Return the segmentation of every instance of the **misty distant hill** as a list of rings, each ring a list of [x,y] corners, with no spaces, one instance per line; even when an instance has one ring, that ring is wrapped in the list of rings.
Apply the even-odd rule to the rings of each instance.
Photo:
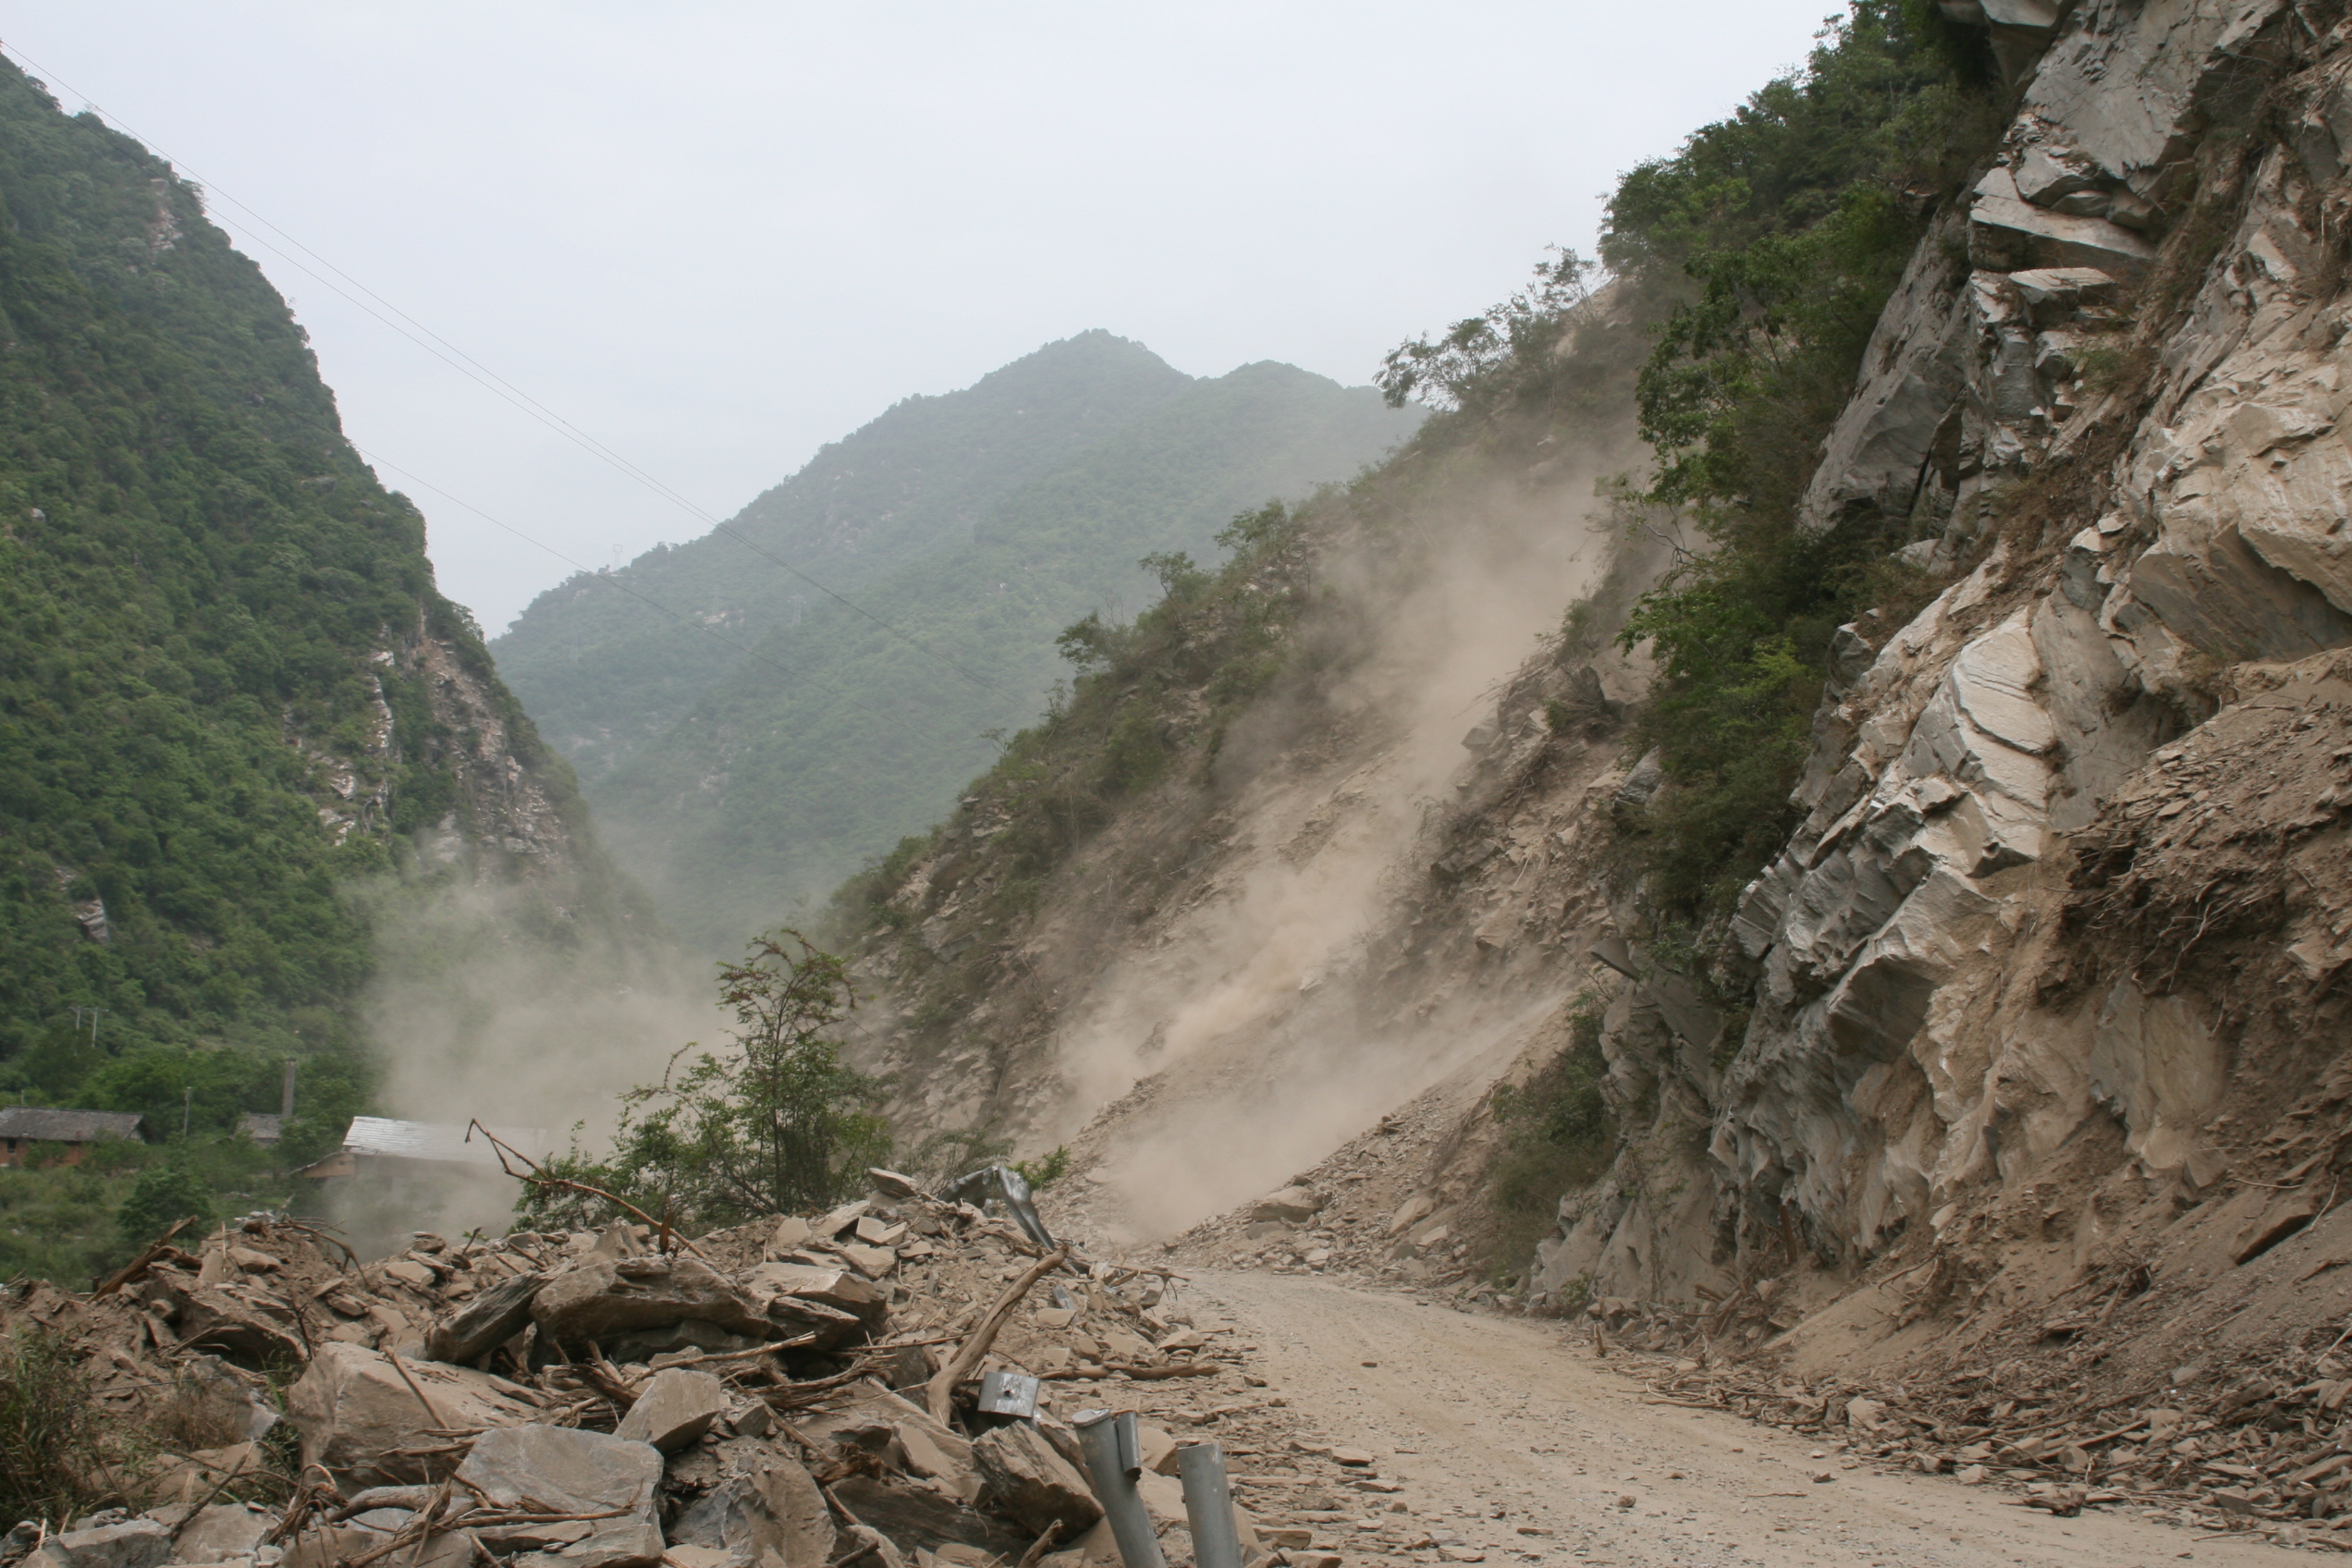
[[[668,920],[691,940],[720,948],[777,919],[950,808],[957,790],[996,754],[987,733],[1033,721],[1061,670],[1052,641],[1061,628],[1096,608],[1132,613],[1158,593],[1136,561],[1158,551],[1212,553],[1211,538],[1237,511],[1347,475],[1410,434],[1419,415],[1291,366],[1262,361],[1213,379],[1184,376],[1140,345],[1097,331],[1050,345],[958,392],[901,402],[747,507],[729,526],[922,642],[918,650],[723,533],[650,552],[614,574],[579,575],[539,597],[493,647],[502,673],[555,746],[572,760],[613,852],[653,888]],[[749,655],[620,592],[619,583],[721,632]]]

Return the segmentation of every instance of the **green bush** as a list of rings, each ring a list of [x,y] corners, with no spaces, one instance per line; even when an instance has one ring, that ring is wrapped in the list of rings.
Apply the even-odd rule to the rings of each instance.
[[[1067,1174],[1072,1160],[1068,1145],[1057,1145],[1053,1150],[1033,1161],[1014,1161],[1011,1167],[1027,1183],[1033,1191],[1042,1191]]]
[[[1856,0],[1798,73],[1768,85],[1737,116],[1696,133],[1675,155],[1628,174],[1611,202],[1602,254],[1620,273],[1683,272],[1692,293],[1670,316],[1637,386],[1641,429],[1658,457],[1648,501],[1681,510],[1709,540],[1639,603],[1620,641],[1652,641],[1661,670],[1641,726],[1643,743],[1659,747],[1669,784],[1632,829],[1653,876],[1652,897],[1669,918],[1700,918],[1725,906],[1795,826],[1788,797],[1803,760],[1835,627],[1916,588],[1885,557],[1906,540],[1907,521],[1863,510],[1811,533],[1798,526],[1798,507],[1824,437],[1846,400],[1872,328],[1938,202],[1951,201],[1991,150],[2003,124],[1979,43],[1917,0]]]
[[[1498,1084],[1489,1105],[1503,1136],[1488,1171],[1488,1191],[1498,1224],[1491,1266],[1501,1280],[1515,1276],[1525,1266],[1537,1239],[1552,1227],[1562,1195],[1598,1179],[1609,1167],[1616,1144],[1617,1125],[1604,1089],[1609,1069],[1602,1048],[1603,1017],[1600,999],[1587,992],[1572,1004],[1567,1045],[1524,1084]]]
[[[214,1218],[213,1188],[183,1161],[168,1159],[150,1165],[139,1173],[116,1214],[116,1230],[125,1246],[136,1248],[160,1238],[174,1223],[187,1219],[201,1229]]]
[[[0,1342],[0,1519],[43,1521],[52,1531],[60,1529],[77,1514],[118,1493],[114,1476],[117,1458],[103,1439],[97,1405],[88,1381],[61,1340],[38,1328],[20,1328]]]
[[[753,941],[745,962],[720,966],[720,998],[739,1021],[731,1047],[713,1053],[690,1045],[679,1050],[663,1083],[630,1090],[611,1154],[599,1160],[573,1151],[548,1163],[545,1175],[600,1189],[692,1232],[762,1216],[819,1209],[864,1186],[867,1168],[887,1163],[891,1145],[886,1121],[873,1112],[886,1085],[844,1065],[830,1031],[856,1003],[844,966],[793,931],[780,930]],[[528,1185],[517,1212],[537,1225],[594,1223],[610,1218],[609,1204],[572,1187]]]

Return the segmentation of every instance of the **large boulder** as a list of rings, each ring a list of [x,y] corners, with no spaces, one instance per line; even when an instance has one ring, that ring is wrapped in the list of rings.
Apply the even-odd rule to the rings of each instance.
[[[200,1509],[178,1527],[174,1537],[171,1561],[185,1564],[212,1564],[251,1556],[276,1521],[271,1513],[253,1505],[242,1503],[215,1503]]]
[[[461,1364],[476,1362],[532,1325],[532,1305],[545,1278],[536,1272],[505,1280],[485,1290],[435,1323],[424,1338],[425,1354],[434,1360]]]
[[[1304,1185],[1292,1185],[1282,1188],[1260,1200],[1253,1208],[1252,1217],[1254,1220],[1301,1223],[1311,1219],[1323,1208],[1328,1201],[1325,1196]]]
[[[780,1452],[765,1449],[741,1460],[738,1473],[709,1490],[680,1515],[669,1533],[671,1557],[678,1558],[680,1547],[722,1552],[735,1568],[822,1568],[836,1558],[837,1528],[822,1492],[802,1464]]]
[[[581,1520],[593,1527],[561,1548],[560,1562],[568,1568],[652,1568],[662,1557],[664,1543],[655,1514],[655,1491],[662,1476],[662,1458],[650,1444],[591,1431],[531,1424],[484,1432],[456,1473],[457,1481],[496,1507],[541,1514],[608,1515]]]
[[[986,1432],[973,1443],[973,1453],[983,1477],[982,1502],[1034,1534],[1042,1534],[1050,1525],[1060,1525],[1060,1539],[1073,1539],[1091,1527],[1104,1513],[1086,1479],[1028,1423],[1016,1421]]]
[[[320,1345],[318,1354],[288,1394],[288,1415],[300,1435],[301,1462],[326,1466],[347,1489],[437,1480],[448,1471],[447,1457],[400,1452],[447,1446],[447,1432],[514,1426],[535,1418],[537,1407],[501,1390],[490,1375],[436,1363],[405,1363],[406,1379],[386,1354],[359,1345],[332,1341]]]
[[[156,1568],[171,1560],[173,1534],[169,1527],[152,1520],[133,1519],[127,1522],[53,1535],[28,1560],[29,1568]]]
[[[563,1346],[581,1346],[641,1330],[668,1328],[686,1318],[707,1322],[731,1333],[765,1340],[772,1331],[766,1317],[753,1303],[705,1263],[685,1256],[612,1257],[592,1254],[577,1267],[545,1281],[534,1296],[530,1312],[544,1339]]]
[[[853,1271],[790,1262],[768,1262],[753,1267],[740,1276],[745,1288],[754,1295],[769,1299],[772,1317],[777,1300],[793,1304],[813,1303],[856,1317],[869,1330],[878,1331],[888,1319],[888,1289],[876,1285]]]
[[[615,1437],[648,1443],[665,1454],[675,1452],[700,1439],[726,1412],[728,1399],[719,1378],[710,1374],[672,1366],[655,1375],[616,1427]]]
[[[796,1420],[796,1428],[821,1451],[828,1444],[858,1445],[862,1438],[883,1429],[895,1447],[894,1460],[945,1495],[968,1504],[980,1497],[982,1479],[974,1457],[974,1443],[932,1417],[925,1410],[869,1378],[842,1390],[829,1409],[807,1412]]]
[[[1027,1549],[1031,1538],[972,1507],[941,1495],[928,1486],[896,1476],[855,1474],[831,1485],[830,1496],[856,1524],[869,1526],[903,1551],[917,1549],[937,1554],[945,1548],[969,1548],[1015,1562]]]

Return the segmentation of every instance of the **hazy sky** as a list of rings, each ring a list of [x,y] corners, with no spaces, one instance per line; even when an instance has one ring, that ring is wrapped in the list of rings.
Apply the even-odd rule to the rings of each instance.
[[[708,517],[723,517],[902,396],[952,390],[1047,341],[1096,326],[1139,340],[1196,375],[1270,358],[1361,384],[1393,343],[1507,295],[1549,243],[1589,249],[1602,197],[1621,169],[1662,152],[1804,55],[1831,0],[1360,0],[1240,4],[755,4],[587,0],[20,0],[0,14],[0,43],[76,110],[92,105],[213,190],[212,211],[297,303],[354,440],[425,508],[441,585],[495,631],[571,568],[443,497],[444,491],[593,567],[707,531],[708,521],[652,493],[414,346],[278,254],[245,206],[680,494]]]

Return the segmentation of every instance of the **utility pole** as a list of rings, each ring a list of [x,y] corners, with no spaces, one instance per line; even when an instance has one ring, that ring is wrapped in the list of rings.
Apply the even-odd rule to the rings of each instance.
[[[188,1139],[192,1110],[192,1084],[184,1088],[183,1124],[182,1133],[184,1142]]]
[[[298,1064],[298,1059],[288,1058],[284,1060],[284,1068],[280,1115],[282,1121],[290,1120],[294,1113]]]

